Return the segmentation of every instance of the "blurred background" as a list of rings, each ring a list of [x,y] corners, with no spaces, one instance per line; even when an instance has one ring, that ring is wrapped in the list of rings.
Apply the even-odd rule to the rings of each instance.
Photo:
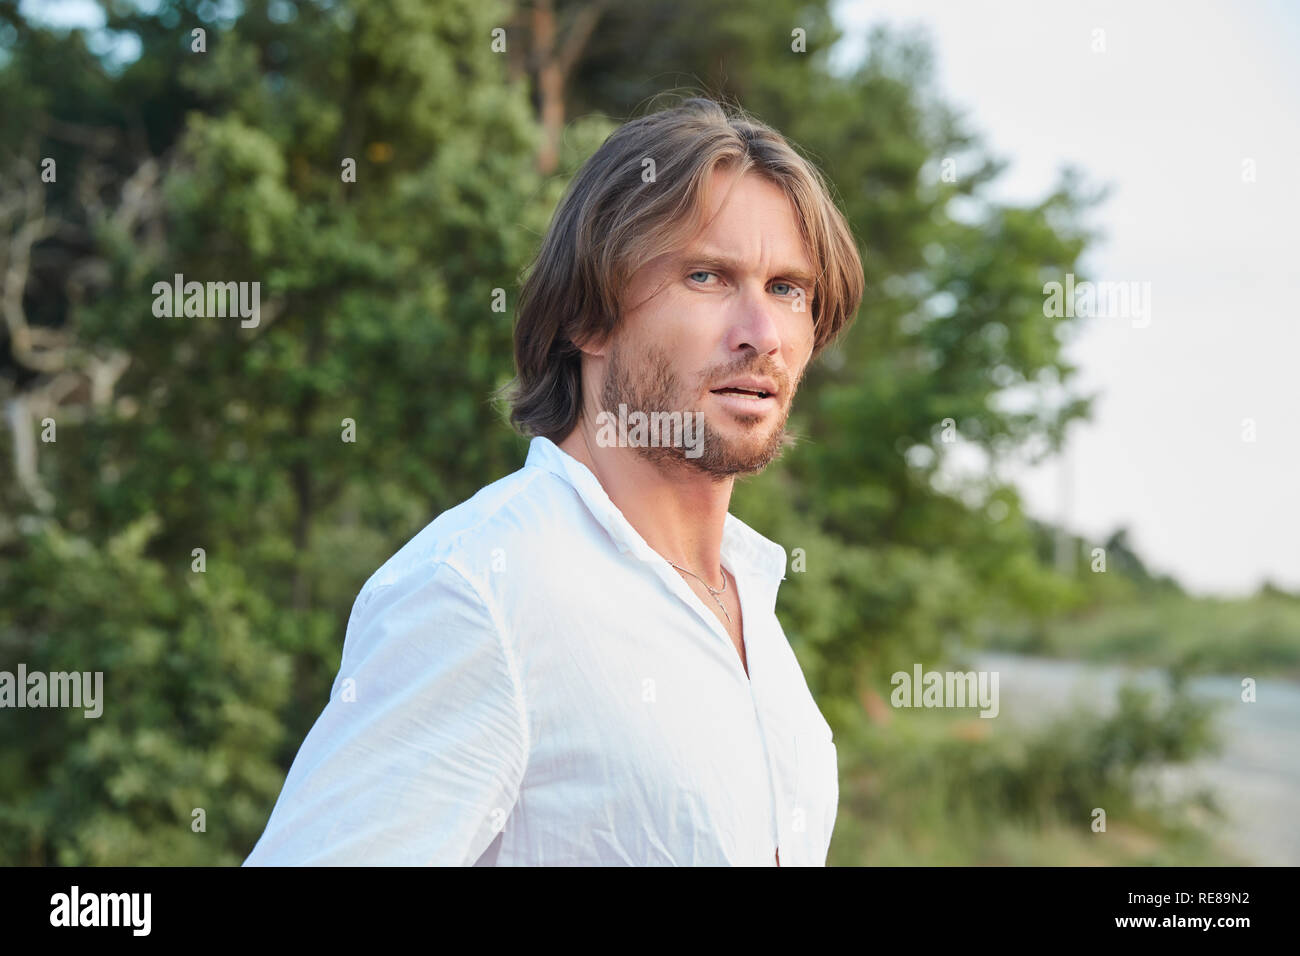
[[[103,716],[88,720],[80,710],[0,709],[0,864],[239,864],[260,835],[296,750],[328,698],[352,602],[368,575],[433,517],[523,464],[526,449],[488,397],[512,375],[511,330],[519,286],[568,178],[615,126],[686,91],[727,99],[780,130],[825,171],[861,245],[868,291],[851,332],[809,372],[789,423],[803,441],[761,476],[738,483],[732,512],[802,559],[788,571],[776,609],[839,747],[841,799],[830,864],[1132,865],[1300,863],[1300,439],[1295,221],[1300,217],[1300,7],[1262,0],[1234,5],[972,2],[351,0],[36,2],[0,2],[0,438],[0,671],[103,671]],[[894,707],[891,675],[915,668],[998,672],[1000,712]],[[185,280],[260,282],[260,320],[155,316],[153,284]],[[1150,295],[1144,315],[1050,309],[1049,283],[1134,283]]]

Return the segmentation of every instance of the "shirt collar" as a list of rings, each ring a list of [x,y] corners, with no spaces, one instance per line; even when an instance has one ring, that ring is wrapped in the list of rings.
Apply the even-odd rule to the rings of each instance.
[[[629,551],[644,561],[661,562],[666,560],[650,547],[611,500],[594,474],[583,464],[545,437],[537,436],[531,440],[525,466],[541,468],[564,479],[574,488],[598,523],[604,528],[621,552]],[[773,584],[784,579],[787,555],[783,547],[761,535],[728,512],[725,518],[721,548],[724,561],[733,574],[740,568],[755,574]]]

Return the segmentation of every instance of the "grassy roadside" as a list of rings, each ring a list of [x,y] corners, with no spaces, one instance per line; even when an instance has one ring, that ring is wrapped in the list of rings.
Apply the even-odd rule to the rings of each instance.
[[[1149,783],[1146,771],[1155,766],[1184,762],[1216,749],[1209,711],[1178,693],[1162,707],[1150,695],[1131,689],[1122,692],[1116,713],[1102,717],[1078,709],[1029,730],[1001,721],[937,711],[892,712],[888,718],[838,736],[841,799],[828,865],[1246,865],[1250,863],[1215,838],[1220,816],[1208,795],[1199,792],[1167,800]],[[1096,808],[1105,809],[1105,832],[1093,831]]]

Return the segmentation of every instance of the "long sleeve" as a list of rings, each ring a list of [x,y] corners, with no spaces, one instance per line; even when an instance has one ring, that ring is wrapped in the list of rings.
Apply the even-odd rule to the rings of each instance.
[[[443,563],[418,569],[362,595],[350,619],[340,669],[327,704],[295,758],[265,832],[243,865],[473,865],[497,835],[517,800],[529,749],[528,725],[517,663],[481,597],[455,568]]]

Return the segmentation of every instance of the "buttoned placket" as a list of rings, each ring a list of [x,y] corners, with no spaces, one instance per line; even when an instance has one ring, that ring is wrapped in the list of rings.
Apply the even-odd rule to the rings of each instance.
[[[665,585],[701,617],[714,635],[725,644],[726,651],[750,694],[753,725],[764,757],[772,816],[770,821],[774,855],[771,865],[778,865],[775,857],[780,845],[779,807],[780,803],[768,733],[755,690],[755,674],[762,676],[765,651],[753,652],[762,640],[751,642],[742,635],[749,664],[748,676],[729,634],[716,615],[711,612],[665,558],[648,545],[608,496],[590,469],[574,458],[569,472],[582,470],[566,476],[593,515],[610,536],[620,553],[628,553],[647,564]],[[757,616],[752,614],[754,597],[740,585],[741,574],[728,567],[735,579],[742,621],[757,621]],[[743,550],[737,541],[732,550],[737,553]],[[555,454],[568,455],[556,446]],[[724,534],[724,552],[728,542]]]
[[[743,635],[749,671],[747,675],[730,635],[717,617],[662,556],[649,547],[625,518],[615,509],[606,527],[619,529],[620,534],[613,535],[621,553],[630,552],[649,566],[671,591],[692,608],[724,645],[726,654],[733,663],[740,680],[744,681],[750,696],[753,724],[763,753],[772,812],[771,827],[774,854],[773,865],[780,845],[779,800],[767,730],[758,701],[755,684],[764,671],[764,651],[756,651],[762,640],[751,641]],[[735,580],[743,627],[745,621],[756,622],[750,589],[741,585],[741,574],[727,567]]]

